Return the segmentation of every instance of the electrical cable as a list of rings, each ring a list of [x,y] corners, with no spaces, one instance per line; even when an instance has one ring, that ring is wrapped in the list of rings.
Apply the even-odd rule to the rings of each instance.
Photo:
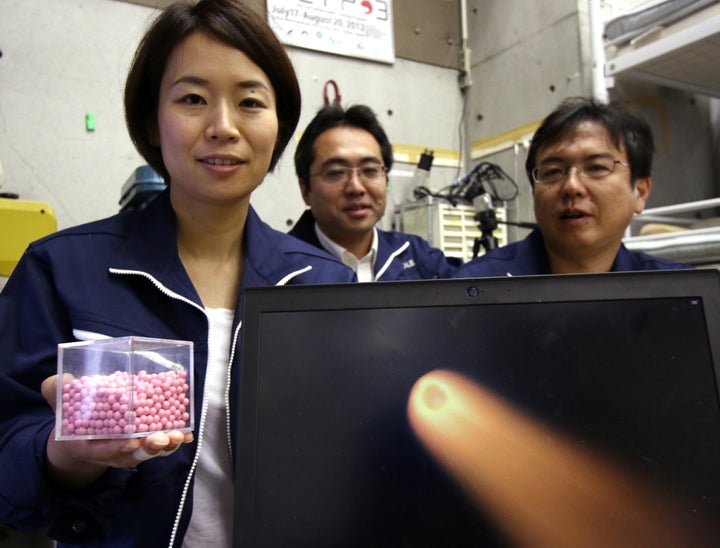
[[[463,203],[472,204],[474,198],[487,193],[493,201],[504,202],[511,201],[517,198],[519,191],[518,185],[500,166],[487,162],[480,162],[464,177],[443,188],[436,192],[421,186],[414,189],[414,198],[419,199],[429,196],[447,201],[454,206]]]

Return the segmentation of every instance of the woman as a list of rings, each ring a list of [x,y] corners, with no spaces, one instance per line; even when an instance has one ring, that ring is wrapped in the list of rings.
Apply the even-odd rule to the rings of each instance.
[[[266,22],[238,0],[203,0],[195,5],[183,2],[172,5],[150,26],[137,51],[126,83],[125,108],[130,135],[141,154],[165,178],[169,188],[145,208],[60,232],[31,245],[3,290],[0,309],[6,312],[18,337],[1,337],[0,393],[0,463],[5,477],[0,488],[0,522],[25,529],[48,527],[60,547],[97,543],[102,546],[228,546],[232,535],[232,453],[238,372],[242,289],[253,286],[353,281],[353,272],[318,249],[271,229],[258,218],[249,203],[252,192],[275,165],[294,131],[300,114],[300,95],[295,73],[286,53]],[[58,342],[129,335],[194,341],[196,433],[159,432],[140,439],[55,441],[53,432]]]

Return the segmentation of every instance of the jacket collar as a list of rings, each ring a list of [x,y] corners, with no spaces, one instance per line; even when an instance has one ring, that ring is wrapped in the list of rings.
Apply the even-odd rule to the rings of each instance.
[[[402,269],[402,263],[397,263],[396,260],[410,245],[406,239],[395,241],[390,235],[391,233],[375,228],[375,233],[374,238],[378,239],[374,267],[374,272],[377,280],[385,273],[394,268],[400,272]],[[324,248],[315,231],[315,220],[311,210],[307,209],[303,213],[289,233],[290,234],[323,250]]]
[[[518,272],[534,272],[540,274],[551,274],[550,265],[542,234],[538,228],[535,228],[522,243],[523,248],[521,252],[517,254]],[[632,255],[622,243],[611,267],[610,272],[627,271],[636,269],[634,264]]]
[[[309,245],[274,229],[262,221],[250,205],[248,213],[244,236],[247,255],[246,256],[243,283],[244,288],[259,285],[277,285],[300,271],[307,269],[313,262],[312,258],[327,260],[328,255],[325,251]]]
[[[143,272],[157,279],[174,291],[183,294],[195,294],[194,288],[180,260],[177,245],[176,217],[170,203],[169,190],[167,189],[155,197],[143,210],[134,210],[118,216],[120,231],[126,238],[126,250],[120,252],[112,267],[116,269]]]
[[[306,209],[290,231],[289,234],[322,249],[322,245],[318,238],[314,228],[315,226],[315,218],[310,209]]]
[[[155,278],[176,293],[196,295],[192,284],[180,260],[177,247],[176,217],[170,202],[169,190],[165,190],[155,198],[142,210],[136,210],[120,216],[121,230],[126,238],[126,251],[119,256],[112,266],[117,269],[143,272]],[[327,254],[273,229],[261,220],[250,205],[247,218],[244,235],[246,254],[243,277],[243,287],[275,285],[311,265],[313,256],[327,260]]]

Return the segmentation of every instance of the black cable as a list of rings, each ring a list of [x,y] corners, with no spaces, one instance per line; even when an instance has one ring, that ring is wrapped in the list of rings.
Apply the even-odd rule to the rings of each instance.
[[[494,201],[511,201],[517,198],[519,192],[519,188],[515,182],[499,165],[488,162],[480,162],[464,177],[460,184],[463,188],[463,192],[466,200],[470,203],[476,197],[487,193]],[[510,188],[510,193],[501,193],[497,183],[502,183],[509,184]]]
[[[422,186],[414,188],[414,198],[419,199],[429,196],[447,201],[454,206],[460,203],[472,204],[474,198],[487,193],[494,201],[503,202],[511,201],[517,198],[519,189],[515,182],[500,166],[487,162],[480,162],[461,180],[434,192],[427,188]],[[502,193],[499,188],[498,182],[509,185],[511,190],[507,193]]]

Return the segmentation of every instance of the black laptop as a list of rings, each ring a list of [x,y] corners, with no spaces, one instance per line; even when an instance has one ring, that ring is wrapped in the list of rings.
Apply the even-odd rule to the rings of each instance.
[[[464,375],[522,414],[570,441],[585,453],[607,459],[636,475],[640,483],[657,485],[679,505],[678,512],[720,522],[720,407],[718,397],[720,342],[720,283],[716,270],[677,271],[275,287],[246,290],[243,322],[243,362],[238,423],[235,488],[235,546],[263,548],[293,546],[310,547],[511,546],[507,525],[472,501],[463,488],[431,456],[412,431],[407,418],[408,395],[419,377],[441,367]]]

